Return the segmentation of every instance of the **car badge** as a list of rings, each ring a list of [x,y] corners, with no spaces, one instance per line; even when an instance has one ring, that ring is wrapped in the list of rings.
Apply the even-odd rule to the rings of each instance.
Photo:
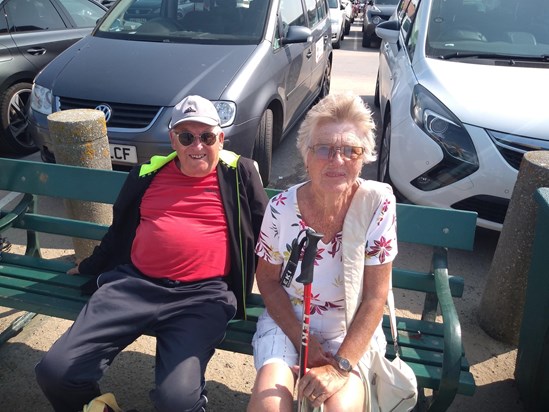
[[[110,120],[112,113],[112,109],[109,105],[105,104],[101,104],[97,106],[96,107],[95,109],[100,111],[104,113],[105,119],[106,123],[107,122]]]

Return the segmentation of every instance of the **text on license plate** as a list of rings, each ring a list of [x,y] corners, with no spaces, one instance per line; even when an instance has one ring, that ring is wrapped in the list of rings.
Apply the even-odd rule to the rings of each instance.
[[[110,154],[111,160],[120,163],[137,164],[138,160],[137,159],[137,151],[135,146],[122,145],[116,144],[109,144],[110,148]]]

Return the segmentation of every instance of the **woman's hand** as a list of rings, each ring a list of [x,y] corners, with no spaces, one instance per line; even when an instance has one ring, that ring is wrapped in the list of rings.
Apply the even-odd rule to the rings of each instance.
[[[298,396],[300,400],[303,396],[309,399],[313,407],[318,407],[342,388],[347,382],[350,376],[342,374],[337,368],[330,364],[326,364],[326,365],[309,369],[305,375],[300,380],[298,384]]]

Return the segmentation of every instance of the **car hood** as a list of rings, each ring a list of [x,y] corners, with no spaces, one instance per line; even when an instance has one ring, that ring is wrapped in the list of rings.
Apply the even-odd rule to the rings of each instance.
[[[414,67],[418,82],[424,86],[464,123],[493,130],[540,139],[548,140],[549,118],[546,105],[542,103],[541,96],[549,96],[549,83],[547,79],[549,68],[531,68],[516,66],[500,66],[465,63],[457,61],[444,61],[432,59],[425,59],[425,67]]]
[[[220,99],[224,91],[240,68],[254,51],[257,45],[213,45],[161,43],[106,39],[91,36],[78,43],[78,47],[72,48],[42,74],[37,83],[52,89],[55,96],[60,96],[99,101],[164,106],[172,106],[189,93],[198,94],[212,100]]]

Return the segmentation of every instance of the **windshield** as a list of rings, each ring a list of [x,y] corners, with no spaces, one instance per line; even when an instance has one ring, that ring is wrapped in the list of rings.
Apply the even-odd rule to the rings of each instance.
[[[218,44],[258,44],[263,36],[269,0],[121,0],[113,7],[94,33],[95,36],[131,40],[166,42],[184,42]]]
[[[485,56],[491,58],[503,57],[534,58],[546,60],[549,55],[549,0],[434,0],[431,11],[427,36],[426,50],[428,57],[449,58],[470,57],[481,58]]]

